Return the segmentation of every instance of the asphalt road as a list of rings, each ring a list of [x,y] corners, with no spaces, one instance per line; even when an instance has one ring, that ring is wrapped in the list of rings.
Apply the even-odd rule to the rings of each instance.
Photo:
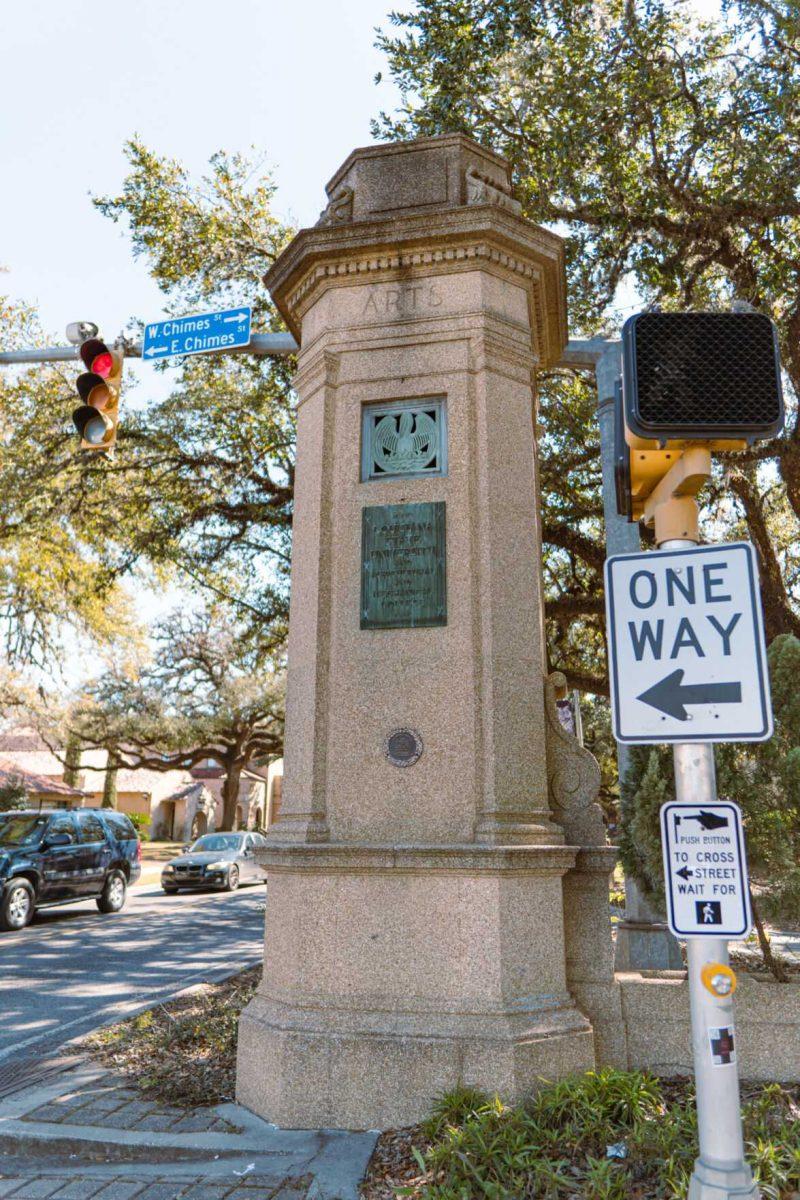
[[[19,933],[0,933],[0,1070],[18,1059],[30,1060],[51,1052],[75,1036],[157,1002],[192,984],[221,977],[259,962],[263,948],[265,885],[243,887],[235,893],[184,893],[167,897],[156,884],[131,888],[125,909],[117,915],[100,915],[93,900],[40,911],[31,925]]]

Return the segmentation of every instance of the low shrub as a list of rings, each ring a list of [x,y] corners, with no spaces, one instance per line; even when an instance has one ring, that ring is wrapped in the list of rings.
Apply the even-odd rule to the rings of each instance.
[[[420,1129],[414,1153],[421,1176],[411,1185],[396,1189],[395,1195],[435,1200],[665,1200],[685,1195],[697,1150],[697,1128],[693,1086],[687,1081],[664,1081],[648,1075],[605,1069],[544,1086],[528,1103],[512,1107],[472,1089],[461,1088],[442,1097]],[[747,1153],[765,1200],[790,1200],[800,1187],[800,1089],[773,1085],[746,1088],[743,1109]]]

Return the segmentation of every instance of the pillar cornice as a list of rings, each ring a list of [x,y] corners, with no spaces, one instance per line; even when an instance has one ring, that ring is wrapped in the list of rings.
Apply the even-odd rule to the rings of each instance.
[[[272,296],[288,327],[300,341],[303,315],[326,288],[358,284],[406,280],[418,274],[428,279],[436,275],[480,268],[513,280],[528,292],[537,358],[542,366],[553,365],[560,358],[567,341],[564,252],[562,239],[495,203],[461,205],[432,212],[314,227],[300,231],[264,278]]]

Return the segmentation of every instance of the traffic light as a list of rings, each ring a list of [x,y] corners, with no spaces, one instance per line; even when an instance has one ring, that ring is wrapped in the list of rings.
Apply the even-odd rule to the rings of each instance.
[[[107,452],[113,448],[116,438],[123,360],[123,354],[118,350],[111,350],[100,338],[92,337],[80,344],[79,354],[87,370],[76,379],[76,387],[82,403],[73,413],[73,422],[81,438],[80,449]]]
[[[741,451],[754,441],[774,437],[783,429],[784,413],[777,335],[773,323],[761,313],[676,313],[646,312],[630,317],[622,329],[622,382],[616,405],[615,467],[618,511],[632,521],[642,518],[648,497],[689,447],[701,447],[707,451]]]

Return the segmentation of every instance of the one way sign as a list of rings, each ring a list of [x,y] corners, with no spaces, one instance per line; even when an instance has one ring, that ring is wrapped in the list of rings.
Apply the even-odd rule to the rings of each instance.
[[[609,664],[614,732],[620,742],[761,741],[772,735],[772,716],[761,609],[754,549],[749,543],[732,543],[673,551],[654,551],[608,558],[605,567]]]

